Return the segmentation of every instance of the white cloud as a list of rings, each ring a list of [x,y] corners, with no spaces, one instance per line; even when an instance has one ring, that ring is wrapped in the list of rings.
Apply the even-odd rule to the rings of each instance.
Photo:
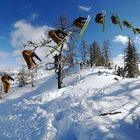
[[[50,27],[46,26],[48,25],[38,26],[34,26],[30,23],[29,23],[24,20],[19,20],[21,21],[17,21],[14,25],[14,28],[12,32],[11,33],[11,39],[10,41],[13,47],[17,49],[14,51],[13,52],[12,56],[16,58],[14,59],[18,61],[16,62],[20,64],[20,65],[24,63],[24,61],[22,57],[23,45],[25,43],[29,40],[30,40],[36,43],[40,42],[42,39],[43,38],[47,39],[48,37],[48,31],[54,28]],[[49,59],[48,57],[46,62],[46,55],[49,54],[50,50],[50,48],[46,46],[46,47],[36,49],[36,52],[41,59],[47,63],[47,62],[52,61],[52,57],[50,54]],[[52,46],[56,45],[53,41],[48,45]],[[26,49],[28,49],[31,47],[26,47]]]
[[[17,49],[13,51],[13,56],[16,56],[14,57],[21,55],[21,50],[19,49]]]
[[[113,42],[123,43],[121,44],[126,45],[127,45],[128,41],[128,37],[127,36],[117,35],[119,36],[115,36],[113,40]]]
[[[0,59],[6,59],[11,56],[11,54],[7,52],[0,52]]]
[[[45,25],[41,26],[34,26],[24,20],[19,20],[21,21],[17,21],[14,25],[14,29],[11,34],[11,42],[12,46],[17,48],[19,47],[23,47],[23,44],[29,40],[32,40],[34,42],[38,42],[42,37],[46,37],[47,33],[50,28],[49,27]]]
[[[90,7],[86,7],[81,5],[78,6],[79,9],[87,12],[91,10],[91,5]]]
[[[124,65],[124,54],[118,54],[114,59],[113,57],[113,62],[115,65],[123,67]]]
[[[140,45],[140,35],[136,35],[138,36],[135,36],[134,41],[134,43],[138,45],[139,47]]]
[[[9,70],[9,68],[16,64],[15,60],[15,56],[13,56],[13,53],[5,52],[0,52],[0,60],[3,60],[1,61],[0,62],[0,72],[1,70],[4,71]]]

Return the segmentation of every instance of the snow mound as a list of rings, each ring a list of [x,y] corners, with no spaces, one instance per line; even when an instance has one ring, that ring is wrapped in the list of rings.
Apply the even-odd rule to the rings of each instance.
[[[57,90],[57,82],[56,75],[52,72],[46,73],[44,78],[41,74],[37,81],[37,86],[32,89],[30,85],[25,87],[20,88],[16,87],[12,87],[12,92],[0,101],[0,139],[3,140],[72,140],[134,140],[132,139],[139,140],[140,122],[140,98],[139,94],[140,90],[140,78],[136,79],[123,79],[112,74],[113,70],[107,70],[103,68],[94,68],[92,69],[85,69],[78,71],[72,73],[64,79],[65,86],[61,89]],[[113,79],[117,77],[118,80]]]

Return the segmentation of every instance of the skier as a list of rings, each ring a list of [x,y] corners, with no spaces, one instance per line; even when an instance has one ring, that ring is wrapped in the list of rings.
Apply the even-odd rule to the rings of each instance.
[[[68,35],[67,33],[63,31],[58,29],[59,30],[50,30],[48,33],[48,34],[53,41],[58,44]]]
[[[113,24],[119,24],[120,22],[118,16],[112,15],[111,18]]]
[[[10,84],[9,80],[13,80],[14,82],[14,80],[11,76],[6,73],[1,77],[3,78],[1,78],[4,88],[4,92],[7,93],[10,91]]]
[[[73,21],[73,25],[81,29],[82,29],[87,19],[88,18],[82,17],[78,17],[77,19]]]
[[[140,28],[134,28],[133,31],[136,35],[136,33],[139,34],[140,34]]]
[[[112,23],[116,25],[118,24],[121,30],[123,30],[122,27],[121,22],[120,24],[119,16],[118,18],[117,14],[113,14],[111,17]]]
[[[33,50],[24,50],[22,53],[23,57],[25,60],[27,64],[29,70],[30,69],[36,67],[37,65],[33,58],[34,57],[36,57],[40,62],[41,60]]]
[[[102,13],[98,13],[95,18],[95,22],[98,23],[99,23],[103,24],[104,22],[104,16],[106,16]]]
[[[128,28],[132,28],[133,30],[133,27],[129,22],[124,20],[122,23],[124,23],[122,24]]]

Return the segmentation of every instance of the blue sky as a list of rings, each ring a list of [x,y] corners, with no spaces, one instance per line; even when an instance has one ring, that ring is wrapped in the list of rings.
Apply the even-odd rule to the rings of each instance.
[[[63,15],[67,16],[70,23],[76,18],[80,16],[85,16],[90,15],[92,18],[83,36],[79,41],[86,40],[90,45],[93,41],[97,41],[102,46],[104,40],[110,40],[111,46],[111,53],[112,57],[116,57],[121,53],[123,53],[123,51],[126,46],[124,45],[126,41],[126,36],[128,36],[135,40],[137,40],[136,45],[138,49],[138,52],[140,52],[139,46],[139,35],[134,35],[132,31],[127,29],[123,25],[123,31],[120,30],[118,26],[112,24],[110,18],[113,13],[117,13],[121,21],[123,20],[127,20],[131,23],[136,27],[140,27],[140,18],[139,9],[140,1],[138,0],[96,0],[37,0],[1,0],[0,3],[0,45],[0,65],[15,65],[20,63],[19,56],[21,56],[19,49],[21,53],[23,48],[22,44],[29,39],[35,40],[36,39],[40,39],[41,36],[45,36],[49,28],[49,27],[53,27],[53,23],[55,19]],[[101,25],[97,25],[94,21],[95,17],[97,13],[101,12],[101,10],[105,10],[107,13],[107,19],[105,28],[105,32],[102,32]]]

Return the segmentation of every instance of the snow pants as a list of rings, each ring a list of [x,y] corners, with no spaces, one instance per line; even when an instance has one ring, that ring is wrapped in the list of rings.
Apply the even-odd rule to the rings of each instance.
[[[25,51],[22,52],[23,57],[27,64],[28,68],[29,69],[34,66],[34,64],[31,58],[29,53],[25,50]]]
[[[7,93],[10,91],[10,84],[9,80],[6,79],[2,81],[3,83],[4,88],[4,92]]]
[[[58,44],[60,43],[62,39],[59,37],[58,36],[54,31],[49,31],[49,35],[54,42]]]

